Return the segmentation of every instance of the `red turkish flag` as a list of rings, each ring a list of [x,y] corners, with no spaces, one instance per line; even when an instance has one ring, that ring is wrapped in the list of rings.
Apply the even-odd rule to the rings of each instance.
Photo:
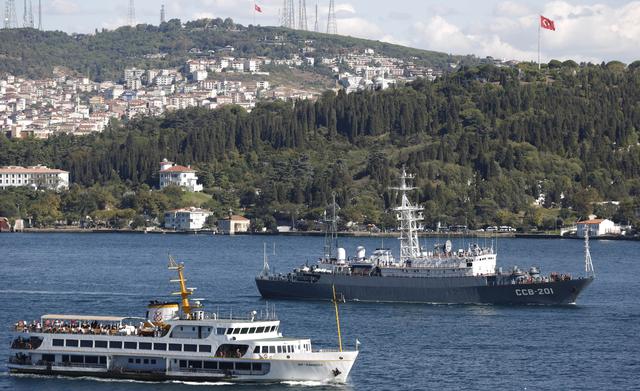
[[[545,17],[541,15],[540,18],[540,25],[542,28],[550,30],[555,31],[555,26],[554,21]]]
[[[255,11],[262,13],[262,11],[261,7],[254,3]]]

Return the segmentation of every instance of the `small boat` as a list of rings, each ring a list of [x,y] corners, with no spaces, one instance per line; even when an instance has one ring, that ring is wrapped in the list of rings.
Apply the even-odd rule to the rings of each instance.
[[[131,379],[145,381],[181,381],[208,382],[215,381],[248,382],[310,381],[345,383],[358,354],[358,350],[343,351],[338,322],[339,350],[315,350],[309,338],[289,338],[282,335],[275,311],[268,309],[260,314],[253,310],[245,317],[224,317],[219,313],[205,312],[199,299],[188,300],[195,288],[187,288],[184,276],[184,265],[170,258],[169,269],[177,272],[179,278],[171,281],[179,284],[180,290],[174,293],[182,298],[178,302],[150,301],[144,318],[112,316],[72,315],[51,314],[42,316],[39,321],[18,321],[15,326],[15,335],[11,345],[8,367],[11,373]],[[334,292],[334,300],[337,320],[338,310]]]

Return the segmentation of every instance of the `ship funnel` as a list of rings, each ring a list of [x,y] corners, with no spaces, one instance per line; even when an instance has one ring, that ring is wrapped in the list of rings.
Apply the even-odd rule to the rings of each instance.
[[[175,302],[169,302],[151,301],[147,308],[147,319],[148,321],[156,324],[165,322],[179,317],[179,303]]]
[[[359,259],[364,259],[366,255],[366,251],[365,247],[362,246],[358,246],[356,249],[356,257]]]

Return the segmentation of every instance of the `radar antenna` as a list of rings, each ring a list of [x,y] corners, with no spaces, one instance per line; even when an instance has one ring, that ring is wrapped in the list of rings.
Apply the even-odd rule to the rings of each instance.
[[[584,230],[585,234],[585,272],[587,277],[595,278],[595,273],[590,252],[589,236],[589,232],[588,228]]]

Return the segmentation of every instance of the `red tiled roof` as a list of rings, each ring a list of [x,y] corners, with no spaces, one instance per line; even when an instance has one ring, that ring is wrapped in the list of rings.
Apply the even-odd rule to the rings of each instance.
[[[603,219],[593,219],[589,220],[580,221],[576,224],[599,224],[603,222],[605,220]]]
[[[183,166],[179,165],[175,165],[173,166],[168,168],[160,171],[161,172],[196,172],[196,171],[190,168]]]
[[[8,166],[6,167],[0,167],[0,173],[5,174],[26,174],[47,173],[51,174],[60,173],[67,173],[69,172],[57,169],[51,169],[44,166],[23,167],[15,166]]]

